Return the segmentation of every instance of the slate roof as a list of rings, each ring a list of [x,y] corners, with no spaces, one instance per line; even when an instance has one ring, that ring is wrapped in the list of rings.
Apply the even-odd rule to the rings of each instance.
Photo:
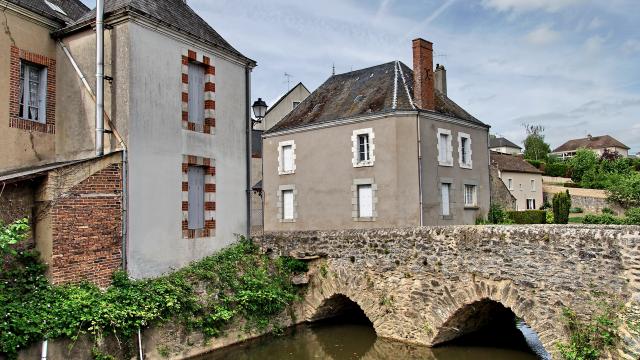
[[[581,148],[598,149],[612,147],[616,147],[625,149],[629,151],[630,148],[614,138],[608,135],[592,137],[592,136],[585,138],[569,140],[562,145],[552,151],[555,152],[559,152],[574,151]]]
[[[351,118],[364,115],[405,110],[415,110],[412,99],[413,89],[413,71],[399,60],[347,73],[332,76],[291,112],[266,133],[337,120]],[[436,112],[482,126],[487,126],[464,110],[445,95],[436,90],[435,94]]]
[[[497,167],[501,171],[509,172],[526,173],[531,173],[542,174],[543,172],[532,165],[521,157],[519,156],[504,154],[491,151],[490,154],[490,158],[491,164]]]
[[[223,49],[252,63],[256,63],[243,55],[233,47],[220,35],[183,0],[105,0],[104,9],[105,19],[111,15],[126,12],[131,12],[146,16],[168,27],[185,33],[215,47]],[[96,10],[94,9],[85,14],[67,28],[62,31],[62,33],[70,33],[95,23]]]
[[[520,149],[522,149],[522,148],[514,143],[503,137],[491,137],[490,140],[489,144],[489,148],[508,147]]]
[[[61,8],[67,15],[63,14],[55,10],[44,2],[46,0],[7,0],[10,2],[32,11],[48,18],[61,22],[62,25],[70,23],[78,19],[88,12],[90,9],[83,4],[80,0],[47,0],[52,4]]]

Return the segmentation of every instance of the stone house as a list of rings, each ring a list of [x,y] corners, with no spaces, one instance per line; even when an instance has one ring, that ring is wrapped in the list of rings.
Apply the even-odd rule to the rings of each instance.
[[[490,151],[506,154],[516,155],[522,153],[522,148],[516,144],[507,139],[503,137],[499,137],[491,136],[489,141],[489,145]]]
[[[265,231],[415,226],[420,225],[471,224],[479,217],[486,215],[489,205],[489,175],[488,126],[476,119],[447,97],[444,67],[439,66],[434,74],[432,43],[417,38],[413,43],[413,70],[397,61],[332,76],[291,112],[263,135],[263,181],[265,197]]]
[[[630,148],[621,142],[609,135],[595,136],[588,135],[587,138],[573,139],[566,142],[552,151],[550,155],[555,155],[563,159],[567,159],[573,157],[579,149],[583,148],[590,149],[600,156],[606,151],[612,152],[616,152],[624,157],[628,157]]]
[[[207,255],[236,240],[236,234],[247,234],[249,229],[250,163],[249,80],[256,63],[239,52],[227,42],[182,0],[106,0],[104,8],[104,106],[105,132],[100,138],[96,135],[96,12],[87,8],[78,0],[0,0],[6,16],[0,20],[8,31],[0,33],[0,64],[12,79],[0,78],[0,94],[10,110],[0,114],[0,146],[4,155],[0,160],[0,203],[7,199],[23,205],[19,215],[0,209],[5,222],[27,214],[33,218],[33,237],[46,262],[53,282],[89,280],[105,286],[113,271],[124,266],[133,278],[155,276]],[[99,150],[96,139],[102,139],[104,146]]]
[[[491,161],[491,165],[497,169],[497,176],[505,185],[515,199],[515,210],[535,210],[541,207],[543,203],[543,185],[542,176],[543,172],[527,162],[520,156],[491,152],[490,157]]]

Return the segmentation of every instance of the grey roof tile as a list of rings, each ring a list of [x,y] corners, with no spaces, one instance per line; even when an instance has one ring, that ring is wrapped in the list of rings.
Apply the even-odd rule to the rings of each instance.
[[[514,143],[503,137],[493,137],[490,139],[489,146],[490,148],[505,147],[509,147],[513,148],[522,149],[521,147]]]
[[[62,25],[70,23],[80,18],[90,10],[90,9],[83,4],[80,0],[47,0],[47,1],[63,10],[65,14],[63,14],[55,10],[46,3],[45,0],[7,0],[10,2],[30,10],[48,18],[53,19],[62,23]]]

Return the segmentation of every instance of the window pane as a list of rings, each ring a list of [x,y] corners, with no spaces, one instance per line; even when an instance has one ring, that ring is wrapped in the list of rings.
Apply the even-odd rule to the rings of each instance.
[[[359,158],[357,159],[361,162],[363,161],[367,161],[370,159],[369,154],[369,138],[368,134],[362,134],[358,136]]]
[[[358,203],[359,217],[373,217],[373,206],[372,185],[358,185]]]
[[[189,229],[200,229],[204,228],[204,189],[205,171],[204,167],[190,166],[188,169],[188,217]]]
[[[462,163],[464,164],[468,164],[468,151],[467,153],[468,139],[466,138],[461,138],[461,153]]]
[[[450,192],[450,184],[444,182],[441,186],[441,193],[442,199],[441,197],[442,207],[442,215],[446,216],[450,215],[450,202],[449,198]]]
[[[294,219],[293,214],[293,190],[283,190],[282,192],[283,206],[283,219],[288,220]]]
[[[476,186],[474,185],[465,185],[465,206],[476,206]]]
[[[287,145],[282,147],[283,167],[283,171],[287,172],[292,171],[293,171],[293,148],[291,145]]]
[[[189,63],[188,68],[188,103],[189,121],[198,124],[204,124],[204,93],[205,73],[204,68],[202,65],[195,63]]]

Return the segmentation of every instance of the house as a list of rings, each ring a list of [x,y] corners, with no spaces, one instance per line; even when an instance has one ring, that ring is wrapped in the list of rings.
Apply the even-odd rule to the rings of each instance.
[[[609,135],[595,136],[588,135],[586,138],[574,139],[566,142],[552,151],[550,155],[555,155],[564,159],[570,158],[574,156],[578,149],[584,148],[593,150],[598,156],[602,155],[605,151],[616,152],[624,157],[628,157],[629,147]]]
[[[527,162],[522,157],[494,152],[491,152],[490,157],[492,166],[498,170],[498,176],[506,186],[516,200],[516,206],[515,210],[534,210],[542,206],[543,200],[543,191],[542,176],[543,172]]]
[[[253,133],[252,158],[252,186],[251,215],[252,233],[260,233],[263,229],[263,211],[262,166],[262,134],[264,130],[268,130],[294,109],[305,99],[310,95],[310,92],[302,82],[300,82],[278,98],[270,108],[266,111],[265,116],[260,123],[254,125]],[[254,150],[259,148],[259,151]]]
[[[54,282],[89,280],[105,286],[113,270],[124,267],[134,279],[155,276],[207,255],[236,240],[236,235],[249,232],[250,164],[249,78],[256,63],[236,50],[183,1],[106,0],[104,6],[104,74],[97,77],[96,42],[102,32],[96,32],[96,11],[87,9],[79,0],[0,0],[7,16],[0,19],[7,31],[0,32],[0,65],[12,79],[0,78],[0,93],[11,110],[0,114],[0,146],[4,155],[0,161],[0,187],[11,188],[11,200],[24,205],[24,213],[32,218],[36,245],[49,265],[49,275]],[[96,101],[102,88],[97,80],[104,78],[103,102]],[[20,215],[7,213],[2,217],[8,221]]]
[[[486,215],[489,205],[489,177],[488,126],[475,118],[447,97],[444,67],[439,66],[434,74],[432,42],[417,38],[413,43],[413,70],[397,61],[332,76],[292,111],[263,135],[263,181],[265,197],[265,230],[337,229],[474,223],[477,217]]]
[[[514,143],[503,137],[499,137],[491,136],[489,142],[489,147],[490,151],[497,152],[505,154],[509,154],[513,155],[522,153],[522,148]]]

